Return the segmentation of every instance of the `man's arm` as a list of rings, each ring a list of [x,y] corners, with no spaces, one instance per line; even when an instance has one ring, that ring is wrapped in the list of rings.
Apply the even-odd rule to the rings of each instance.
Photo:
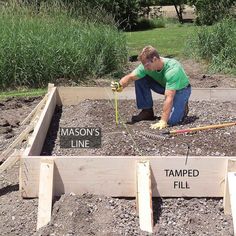
[[[125,76],[121,78],[119,82],[120,84],[123,88],[127,87],[130,82],[133,81],[137,80],[139,78],[133,73],[135,72],[132,72],[130,73]]]
[[[166,123],[168,122],[171,111],[173,104],[174,97],[176,92],[176,90],[165,90],[165,100],[163,105],[163,109],[162,113],[161,120],[165,121]]]

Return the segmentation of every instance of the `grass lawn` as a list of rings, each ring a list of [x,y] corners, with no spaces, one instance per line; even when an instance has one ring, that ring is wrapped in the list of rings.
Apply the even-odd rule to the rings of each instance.
[[[193,33],[197,26],[190,24],[185,24],[180,26],[179,24],[169,24],[164,28],[157,28],[152,30],[133,32],[129,32],[125,33],[127,41],[129,51],[129,55],[134,55],[138,54],[144,46],[149,45],[156,47],[160,54],[164,56],[170,55],[176,57],[181,57],[183,53],[185,43],[188,37]]]
[[[47,90],[48,89],[25,89],[21,90],[17,90],[2,92],[0,92],[0,100],[6,99],[12,97],[25,97],[30,96],[28,97],[37,96],[41,96],[45,94],[46,94]]]

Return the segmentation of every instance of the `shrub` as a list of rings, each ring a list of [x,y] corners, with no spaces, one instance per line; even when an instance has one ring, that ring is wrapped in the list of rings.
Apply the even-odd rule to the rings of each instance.
[[[156,18],[158,19],[154,20],[156,28],[165,28],[166,27],[165,20],[164,18]]]
[[[147,30],[151,29],[156,28],[156,24],[153,20],[145,18],[140,18],[142,19],[139,19],[135,26],[133,26],[132,30],[136,31],[141,30],[139,31],[143,30]]]

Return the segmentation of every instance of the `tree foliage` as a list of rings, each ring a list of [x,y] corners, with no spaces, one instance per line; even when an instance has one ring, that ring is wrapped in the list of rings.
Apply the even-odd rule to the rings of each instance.
[[[138,22],[139,17],[143,12],[147,10],[148,7],[155,4],[155,0],[20,0],[26,2],[33,4],[37,3],[37,9],[39,12],[40,3],[45,2],[58,5],[62,3],[69,11],[72,15],[76,17],[80,17],[81,15],[85,15],[89,18],[95,17],[98,13],[98,11],[102,13],[104,18],[108,18],[103,14],[104,10],[108,15],[112,15],[118,27],[124,29],[132,29]]]
[[[236,0],[189,0],[189,4],[195,5],[196,9],[197,19],[197,23],[203,25],[211,25],[232,14],[232,10],[231,8],[236,2]]]

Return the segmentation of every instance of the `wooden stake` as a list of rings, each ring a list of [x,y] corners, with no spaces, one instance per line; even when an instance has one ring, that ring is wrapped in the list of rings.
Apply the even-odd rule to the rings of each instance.
[[[42,227],[46,225],[50,222],[51,218],[52,205],[53,193],[53,184],[54,164],[54,160],[51,158],[43,158],[45,159],[41,159],[40,172],[39,193],[38,209],[37,230]]]
[[[230,199],[231,211],[233,220],[234,234],[235,236],[236,234],[236,186],[235,188],[236,184],[236,172],[229,172],[228,175],[229,194]]]
[[[228,172],[226,172],[225,185],[224,196],[223,200],[224,212],[225,215],[229,215],[231,213],[230,198],[229,192],[228,177]]]
[[[229,191],[228,174],[230,172],[236,172],[236,159],[229,159],[227,162],[226,172],[225,176],[225,180],[224,195],[223,203],[224,207],[224,214],[229,215],[227,214],[231,214],[231,210],[230,197]]]
[[[52,83],[48,83],[48,91],[49,93],[51,89],[55,87],[56,86]]]
[[[137,197],[138,207],[139,217],[140,229],[147,232],[152,233],[153,231],[153,220],[152,199],[151,178],[150,168],[150,164],[149,161],[139,161],[137,164]]]

